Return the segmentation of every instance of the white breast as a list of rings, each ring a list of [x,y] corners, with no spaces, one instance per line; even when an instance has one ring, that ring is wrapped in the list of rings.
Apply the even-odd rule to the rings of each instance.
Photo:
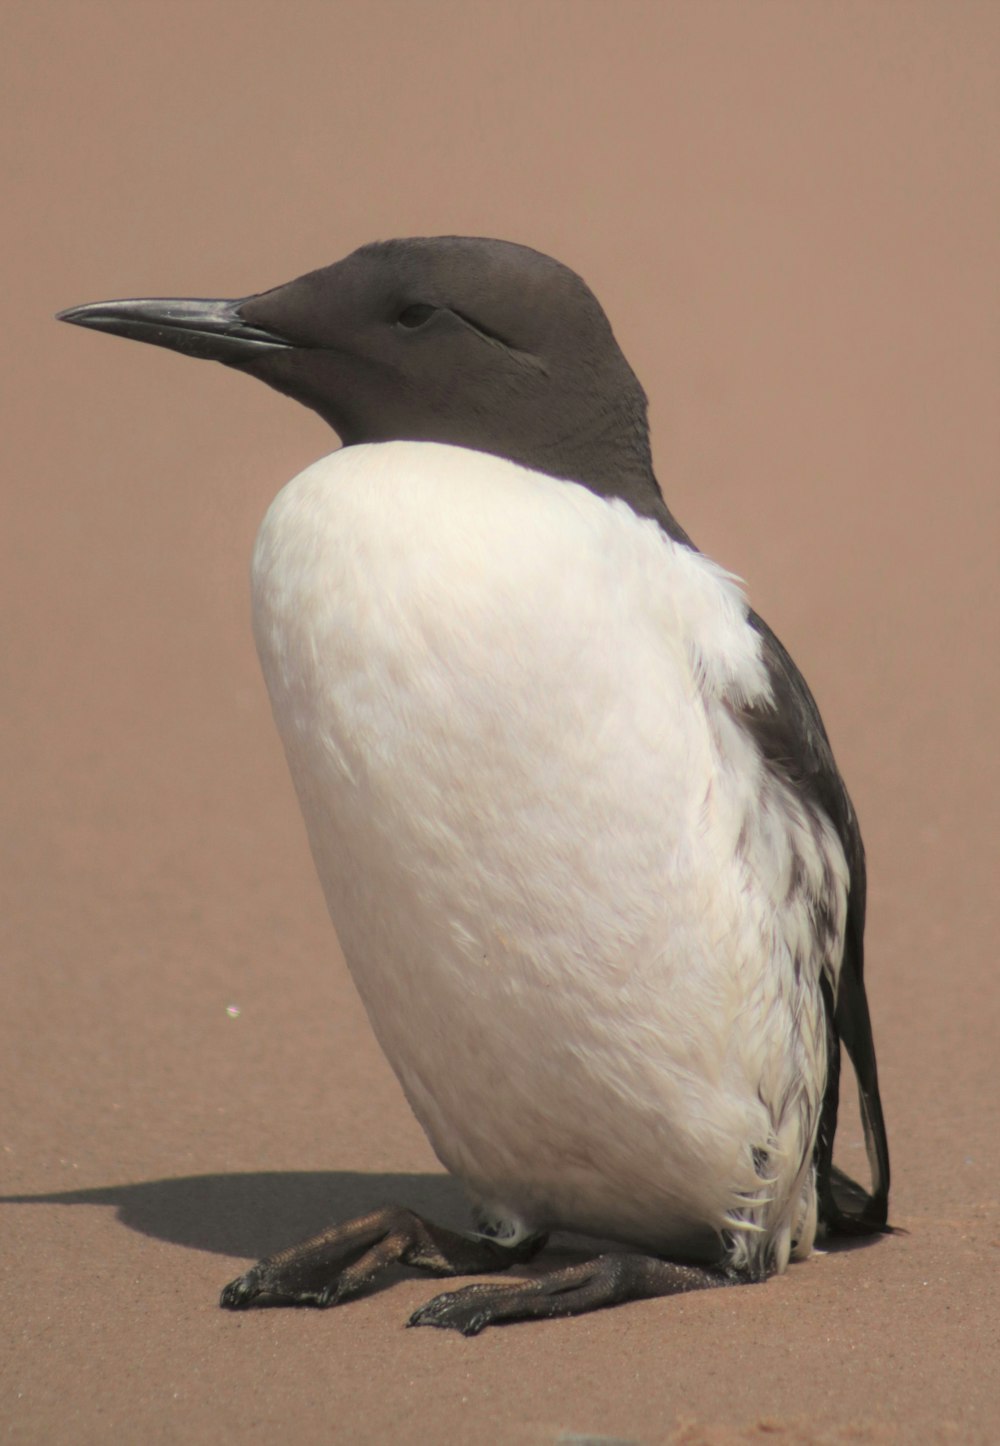
[[[439,1157],[490,1211],[528,1229],[557,1224],[689,1253],[716,1254],[723,1234],[733,1260],[786,1262],[792,1232],[812,1244],[810,1159],[826,1067],[818,975],[838,969],[844,926],[847,869],[836,837],[768,774],[732,706],[767,697],[767,678],[739,589],[727,574],[617,503],[493,457],[437,444],[395,443],[348,448],[309,467],[275,499],[257,540],[253,569],[254,628],[262,664],[332,918],[378,1038]],[[818,900],[834,915],[836,939],[823,945],[813,924]]]

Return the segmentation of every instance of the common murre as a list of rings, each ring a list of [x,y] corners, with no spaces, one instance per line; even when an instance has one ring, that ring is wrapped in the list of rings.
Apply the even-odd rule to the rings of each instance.
[[[593,295],[572,271],[528,248],[483,239],[437,238],[379,243],[272,291],[238,301],[120,301],[73,308],[61,317],[247,370],[321,413],[346,445],[287,484],[267,514],[254,552],[253,601],[257,646],[333,921],[376,1033],[437,1153],[476,1201],[478,1233],[461,1236],[395,1207],[338,1227],[256,1265],[222,1292],[233,1309],[264,1297],[331,1305],[355,1295],[395,1261],[447,1276],[503,1270],[534,1255],[555,1226],[613,1238],[633,1248],[513,1284],[478,1284],[437,1297],[411,1319],[473,1333],[496,1321],[579,1312],[629,1299],[758,1279],[811,1249],[818,1219],[832,1232],[871,1234],[886,1227],[889,1165],[862,969],[866,877],[860,832],[813,699],[791,659],[728,575],[695,550],[662,501],[650,462],[645,397]],[[842,1039],[857,1071],[872,1177],[870,1195],[832,1167]]]

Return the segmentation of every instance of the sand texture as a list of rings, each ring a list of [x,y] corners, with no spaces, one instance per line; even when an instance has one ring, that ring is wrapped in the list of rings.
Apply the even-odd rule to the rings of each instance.
[[[0,1440],[53,1446],[107,1443],[684,1443],[989,1443],[1000,1440],[1000,1299],[998,751],[998,93],[1000,9],[996,4],[705,0],[454,3],[39,0],[7,7],[4,27],[3,548],[3,792]],[[276,488],[335,442],[315,416],[227,370],[55,324],[54,311],[81,301],[136,295],[240,296],[281,282],[378,237],[449,232],[506,236],[560,256],[594,286],[651,398],[656,467],[674,512],[706,551],[739,574],[814,686],[862,821],[870,863],[868,977],[894,1166],[892,1218],[906,1233],[813,1259],[763,1287],[648,1302],[575,1320],[492,1330],[475,1340],[402,1326],[436,1285],[411,1274],[339,1311],[220,1312],[217,1290],[249,1260],[345,1214],[392,1199],[459,1221],[463,1203],[434,1160],[369,1032],[326,917],[255,658],[248,625],[247,562],[258,521]],[[858,1169],[860,1131],[847,1121],[839,1158]]]

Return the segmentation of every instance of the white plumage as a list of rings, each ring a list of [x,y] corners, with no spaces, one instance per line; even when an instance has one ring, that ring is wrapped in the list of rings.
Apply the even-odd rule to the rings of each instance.
[[[260,657],[333,922],[377,1036],[438,1156],[467,1186],[493,1228],[510,1240],[555,1223],[687,1258],[719,1259],[757,1273],[809,1251],[816,1225],[812,1157],[827,1069],[820,973],[836,982],[843,950],[848,870],[835,830],[763,764],[738,708],[768,705],[768,676],[735,579],[619,502],[487,454],[431,442],[356,445],[315,463],[281,491],[260,529],[253,565],[254,626]],[[833,925],[815,928],[818,907]]]

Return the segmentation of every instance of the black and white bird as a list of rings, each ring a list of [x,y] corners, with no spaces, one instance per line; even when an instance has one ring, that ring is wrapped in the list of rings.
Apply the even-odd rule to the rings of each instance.
[[[273,290],[236,301],[142,299],[76,306],[61,319],[214,360],[256,377],[320,413],[345,444],[287,484],[270,507],[257,539],[252,569],[253,623],[260,659],[333,923],[377,1037],[439,1159],[469,1190],[478,1228],[459,1234],[392,1206],[262,1261],[223,1290],[222,1305],[237,1309],[259,1298],[333,1306],[357,1294],[395,1262],[447,1276],[496,1272],[530,1259],[555,1227],[621,1242],[623,1248],[511,1283],[479,1283],[436,1297],[410,1320],[474,1333],[493,1322],[576,1313],[634,1298],[760,1279],[809,1254],[817,1232],[870,1234],[886,1229],[889,1163],[863,973],[865,862],[858,824],[814,700],[792,660],[730,575],[698,551],[664,505],[651,465],[644,394],[592,292],[570,269],[527,247],[489,239],[447,237],[379,242]],[[872,1179],[870,1193],[832,1166],[842,1041],[856,1069]]]

